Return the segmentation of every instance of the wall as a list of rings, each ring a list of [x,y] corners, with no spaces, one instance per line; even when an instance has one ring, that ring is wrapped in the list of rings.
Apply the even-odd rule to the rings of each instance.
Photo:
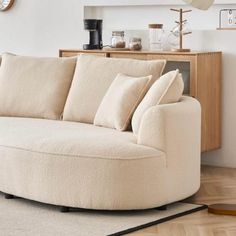
[[[1,31],[0,36],[0,52],[9,51],[19,54],[42,56],[58,56],[58,48],[80,48],[85,41],[87,35],[83,30],[82,24],[83,14],[83,9],[81,1],[76,0],[60,1],[60,5],[58,0],[43,0],[39,1],[33,0],[16,1],[15,6],[9,11],[4,13],[0,13]],[[236,140],[236,108],[234,104],[236,100],[236,79],[234,78],[236,74],[236,31],[216,31],[215,29],[218,25],[218,10],[224,7],[236,7],[236,5],[227,6],[221,5],[216,5],[206,12],[195,10],[186,17],[190,20],[193,31],[193,35],[186,37],[185,42],[186,47],[190,47],[197,50],[219,50],[223,51],[223,84],[222,115],[223,119],[222,126],[222,149],[204,154],[202,159],[204,163],[222,166],[236,167],[236,146],[233,141]],[[169,6],[147,6],[111,7],[92,8],[87,8],[85,12],[86,16],[95,16],[104,18],[104,41],[109,43],[111,30],[118,29],[125,29],[130,35],[134,34],[147,35],[147,24],[151,22],[163,22],[167,30],[172,28],[176,14],[169,11]]]
[[[82,42],[82,25],[83,9],[81,5],[81,1],[75,0],[62,1],[54,0],[39,0],[41,1],[33,0],[15,0],[15,4],[11,10],[6,12],[0,12],[0,21],[1,25],[0,40],[0,52],[9,51],[19,54],[45,56],[58,56],[58,48],[79,48]]]
[[[223,66],[222,97],[222,148],[219,150],[204,154],[202,159],[204,163],[219,166],[236,167],[236,147],[235,143],[236,139],[236,108],[235,104],[236,100],[236,91],[235,93],[236,85],[236,48],[235,44],[236,40],[236,32],[227,31],[223,32],[208,31],[204,33],[205,41],[205,48],[209,48],[213,50],[219,50],[223,51]]]

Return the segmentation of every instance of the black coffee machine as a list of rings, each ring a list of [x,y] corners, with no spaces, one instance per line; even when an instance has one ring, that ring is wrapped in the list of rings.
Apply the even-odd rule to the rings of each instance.
[[[84,51],[85,50],[102,49],[103,47],[102,36],[102,27],[103,21],[100,19],[84,19],[84,29],[89,31],[90,35],[90,37],[89,44],[84,44],[83,47]]]

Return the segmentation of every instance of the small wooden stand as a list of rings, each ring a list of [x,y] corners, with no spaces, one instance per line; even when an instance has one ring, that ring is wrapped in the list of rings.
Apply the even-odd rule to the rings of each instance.
[[[236,204],[213,204],[208,207],[208,212],[211,213],[221,215],[229,215],[236,216]]]
[[[189,52],[192,50],[188,49],[183,49],[183,24],[187,22],[187,20],[183,20],[183,14],[186,13],[193,11],[191,10],[183,10],[182,8],[180,9],[169,9],[172,11],[179,12],[179,21],[175,21],[178,25],[179,23],[179,48],[177,49],[172,49],[172,51],[179,52]],[[186,33],[185,34],[185,35],[190,34],[193,32],[188,32]]]

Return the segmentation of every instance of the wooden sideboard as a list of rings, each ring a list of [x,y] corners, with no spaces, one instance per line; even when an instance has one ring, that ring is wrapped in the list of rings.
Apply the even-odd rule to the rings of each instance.
[[[202,152],[213,150],[221,147],[221,64],[222,52],[192,52],[188,53],[174,52],[159,52],[143,51],[139,52],[131,51],[89,50],[77,50],[59,49],[59,57],[66,57],[75,56],[83,53],[87,53],[105,57],[118,58],[130,58],[144,60],[167,59],[167,64],[165,72],[178,68],[185,76],[185,94],[194,97],[200,101],[202,108]]]

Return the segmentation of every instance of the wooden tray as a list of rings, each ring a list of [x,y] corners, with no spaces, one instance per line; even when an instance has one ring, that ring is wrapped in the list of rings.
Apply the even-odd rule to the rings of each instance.
[[[130,51],[130,49],[128,48],[116,48],[104,47],[103,50],[106,51]]]

